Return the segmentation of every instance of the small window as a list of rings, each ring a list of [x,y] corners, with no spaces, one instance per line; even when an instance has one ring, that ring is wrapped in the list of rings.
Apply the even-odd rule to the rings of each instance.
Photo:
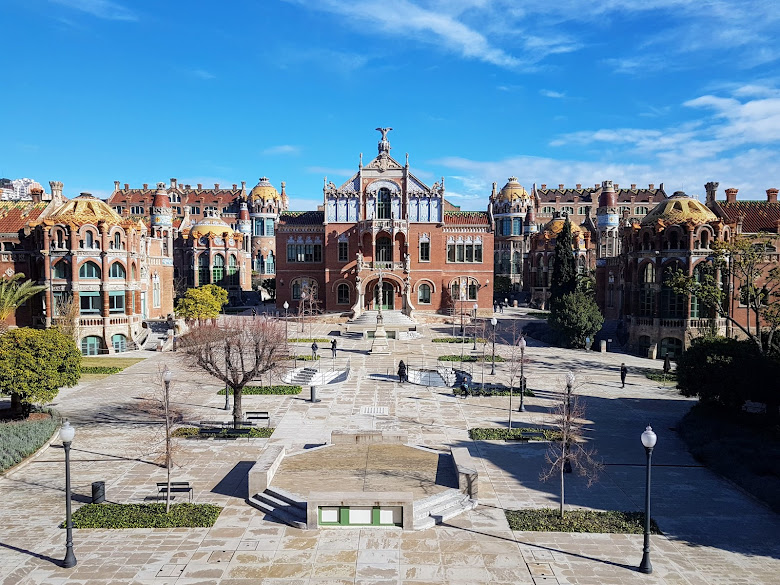
[[[450,262],[455,262],[455,244],[453,243],[447,245],[447,261]]]
[[[87,231],[84,238],[83,247],[89,249],[94,248],[94,235],[91,231]]]
[[[418,302],[421,304],[431,304],[431,289],[430,285],[426,284],[420,284],[418,291]]]
[[[349,286],[344,283],[338,285],[337,290],[337,304],[349,304],[350,300]]]
[[[349,249],[348,242],[338,242],[338,258],[339,262],[348,262],[348,255]]]
[[[68,278],[70,265],[67,260],[61,260],[54,265],[52,270],[54,278],[60,279],[64,279]]]
[[[118,232],[116,232],[113,237],[112,248],[116,250],[118,250],[122,249],[121,234]]]
[[[124,313],[125,309],[125,292],[109,292],[109,312],[114,314],[119,313]]]
[[[419,257],[420,262],[430,262],[430,242],[420,242],[420,252]]]
[[[142,206],[131,206],[130,213],[132,215],[138,216],[139,215],[144,215],[144,207]]]
[[[81,292],[79,296],[80,306],[80,314],[100,314],[102,310],[100,292]]]

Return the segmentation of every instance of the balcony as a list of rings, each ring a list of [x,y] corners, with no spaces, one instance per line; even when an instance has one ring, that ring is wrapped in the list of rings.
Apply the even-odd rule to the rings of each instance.
[[[365,233],[370,233],[375,234],[381,231],[385,231],[393,235],[399,232],[403,233],[405,236],[408,232],[408,221],[400,219],[371,219],[369,220],[361,220],[359,223],[359,229],[361,237]]]
[[[370,263],[370,266],[366,265],[363,266],[371,270],[382,270],[386,271],[403,270],[404,267],[403,262],[381,261],[374,261]]]

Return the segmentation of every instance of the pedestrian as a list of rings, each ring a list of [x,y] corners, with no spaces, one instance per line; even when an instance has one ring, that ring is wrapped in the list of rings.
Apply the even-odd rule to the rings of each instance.
[[[251,312],[253,319],[256,317],[257,313],[256,309],[254,308],[252,308]]]
[[[628,369],[625,363],[621,363],[620,374],[622,386],[623,387],[625,387],[625,381],[627,376],[628,370]]]
[[[493,307],[494,313],[498,313],[498,305],[497,301],[494,300]]]
[[[319,348],[316,342],[317,341],[314,341],[311,346],[312,352],[312,359],[316,361],[318,357],[317,354]]]
[[[504,302],[500,301],[499,304],[500,313],[503,314],[504,312]]]
[[[337,340],[333,339],[331,343],[332,357],[334,359],[336,358],[337,350]]]
[[[398,371],[399,383],[403,383],[407,381],[407,369],[405,364],[403,360],[401,360],[398,367]]]

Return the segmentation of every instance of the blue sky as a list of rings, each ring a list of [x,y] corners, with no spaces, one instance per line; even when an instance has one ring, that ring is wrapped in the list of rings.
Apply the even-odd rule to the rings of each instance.
[[[268,176],[275,186],[286,180],[292,209],[310,209],[322,201],[323,175],[339,184],[356,171],[360,151],[367,162],[376,154],[377,126],[389,126],[393,157],[402,162],[408,151],[412,170],[428,185],[444,175],[448,199],[466,209],[485,209],[493,180],[501,187],[512,174],[530,189],[532,183],[592,185],[608,178],[622,185],[664,182],[666,190],[701,195],[708,180],[740,189],[739,199],[763,199],[768,187],[780,187],[780,44],[775,37],[780,21],[780,3],[770,1],[686,0],[240,0],[225,2],[200,0],[3,0],[4,46],[0,59],[5,83],[0,96],[3,136],[0,146],[0,176],[34,178],[47,187],[50,180],[63,180],[67,197],[86,190],[105,198],[116,180],[136,186],[176,177],[181,183],[232,184]]]

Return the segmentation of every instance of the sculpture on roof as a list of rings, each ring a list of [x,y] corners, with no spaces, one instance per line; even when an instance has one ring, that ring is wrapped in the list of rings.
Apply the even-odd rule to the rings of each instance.
[[[387,142],[387,133],[393,129],[393,128],[389,127],[381,128],[383,127],[379,127],[375,129],[381,132],[382,136],[382,142]]]

